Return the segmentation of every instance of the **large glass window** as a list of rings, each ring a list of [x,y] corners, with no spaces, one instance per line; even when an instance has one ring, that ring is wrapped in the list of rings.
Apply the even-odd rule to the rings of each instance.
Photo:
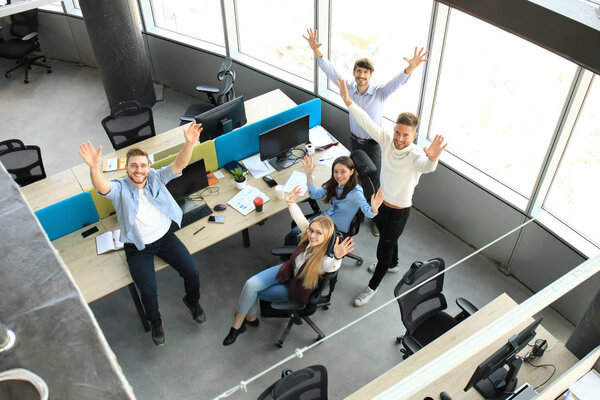
[[[597,181],[600,174],[600,78],[596,74],[589,91],[562,159],[547,196],[543,207],[551,213],[596,243],[600,245],[600,210],[597,205],[600,198],[600,186]]]
[[[359,58],[366,57],[373,61],[375,69],[371,84],[385,84],[408,66],[403,57],[412,58],[415,46],[426,48],[433,1],[384,1],[380,0],[369,2],[358,0],[332,0],[330,47],[331,60],[339,74],[347,79],[352,79],[354,62]],[[399,113],[404,111],[417,112],[424,67],[423,63],[405,85],[400,87],[385,103],[384,115],[394,121]],[[336,83],[328,82],[329,89],[339,93]]]
[[[314,0],[304,0],[284,1],[278,0],[236,0],[236,9],[239,37],[239,51],[244,54],[313,82],[313,63],[312,52],[306,52],[306,43],[302,36],[308,27],[314,26]]]
[[[213,0],[150,0],[153,15],[154,25],[159,28],[165,29],[197,39],[221,46],[224,46],[224,38],[220,2]]]
[[[452,10],[447,34],[436,99],[429,135],[444,134],[449,144],[447,150],[525,197],[529,198],[574,76],[576,66],[563,58],[515,36],[456,10]]]

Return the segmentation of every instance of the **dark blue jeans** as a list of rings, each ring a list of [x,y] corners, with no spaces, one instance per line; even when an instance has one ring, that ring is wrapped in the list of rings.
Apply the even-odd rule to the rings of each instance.
[[[140,251],[132,243],[125,243],[124,248],[130,273],[141,294],[141,298],[147,317],[150,322],[160,320],[157,284],[153,257],[158,256],[173,267],[184,280],[185,291],[187,300],[192,303],[199,301],[200,296],[199,287],[199,275],[192,257],[187,249],[176,236],[173,227],[161,238],[150,244]]]
[[[369,176],[376,192],[379,188],[379,180],[381,165],[381,149],[379,144],[372,139],[360,142],[351,135],[351,149],[352,151],[360,149],[364,151],[374,163],[377,169],[377,171],[370,173]],[[361,177],[361,183],[365,197],[370,204],[371,198],[374,192],[373,188],[366,178]]]
[[[401,209],[396,209],[388,207],[384,204],[382,204],[377,215],[373,219],[379,230],[380,234],[377,250],[377,264],[372,278],[369,283],[369,287],[374,290],[377,289],[388,269],[398,264],[398,240],[404,229],[410,213],[410,207]]]

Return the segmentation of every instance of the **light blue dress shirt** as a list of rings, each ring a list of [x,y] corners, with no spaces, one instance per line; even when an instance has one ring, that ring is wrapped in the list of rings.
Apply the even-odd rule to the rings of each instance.
[[[335,197],[331,197],[331,206],[321,214],[330,217],[341,232],[348,232],[351,222],[359,208],[367,218],[372,218],[378,214],[371,212],[371,207],[364,197],[363,189],[360,185],[356,185],[354,189],[350,191],[344,199],[339,199]],[[319,199],[325,197],[326,191],[323,187],[316,188],[314,184],[309,184],[308,189],[310,197],[314,199]],[[336,196],[340,197],[343,191],[343,186],[336,186]]]
[[[402,85],[406,83],[410,76],[403,71],[384,85],[376,85],[370,84],[368,89],[364,94],[360,94],[355,80],[345,80],[351,100],[367,112],[367,113],[379,127],[382,121],[384,101],[395,91]],[[330,61],[321,57],[316,59],[318,65],[331,81],[332,80],[335,84],[341,77]],[[368,133],[363,129],[359,125],[350,114],[349,118],[351,134],[360,139],[371,139]]]
[[[133,243],[139,251],[145,248],[144,241],[135,221],[137,215],[139,203],[139,190],[130,180],[127,176],[110,181],[111,190],[104,197],[109,198],[113,203],[120,226],[120,241],[124,243]],[[165,185],[171,180],[181,175],[173,172],[170,164],[158,170],[150,169],[147,178],[147,183],[144,189],[144,193],[152,204],[174,222],[181,226],[182,215],[182,211],[168,190]]]

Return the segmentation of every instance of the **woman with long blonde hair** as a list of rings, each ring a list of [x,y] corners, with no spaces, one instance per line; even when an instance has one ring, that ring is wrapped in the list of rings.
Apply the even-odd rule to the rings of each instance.
[[[294,200],[301,192],[300,188],[296,187],[287,198],[289,212],[301,231],[300,242],[290,259],[283,263],[266,269],[255,275],[246,281],[239,299],[233,325],[224,340],[222,345],[229,345],[235,342],[237,336],[246,330],[246,325],[258,326],[259,322],[256,315],[257,308],[256,303],[258,298],[268,301],[275,301],[292,299],[306,303],[317,285],[321,275],[338,270],[341,265],[341,259],[353,250],[354,246],[353,240],[349,236],[340,243],[337,237],[334,247],[334,258],[326,254],[329,243],[335,231],[335,226],[332,220],[326,216],[320,216],[314,219],[309,223]]]

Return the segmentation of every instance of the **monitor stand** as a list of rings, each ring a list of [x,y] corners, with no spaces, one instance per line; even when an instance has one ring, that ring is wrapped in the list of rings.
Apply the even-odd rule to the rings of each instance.
[[[295,159],[290,150],[280,154],[279,155],[268,160],[269,163],[278,171],[282,170],[291,166],[295,163]]]
[[[510,396],[516,388],[517,382],[517,374],[523,362],[523,361],[515,357],[509,359],[507,363],[495,371],[486,379],[481,380],[475,385],[475,389],[486,399],[495,400],[503,400]]]

